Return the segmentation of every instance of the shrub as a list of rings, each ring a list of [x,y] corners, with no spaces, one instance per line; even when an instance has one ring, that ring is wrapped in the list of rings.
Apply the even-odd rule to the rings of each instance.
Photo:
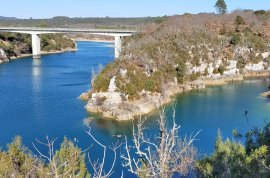
[[[224,66],[222,65],[221,64],[218,68],[218,72],[222,75],[223,75],[225,70],[226,70]]]
[[[209,74],[208,69],[206,68],[203,75],[206,76],[210,75]]]
[[[102,91],[104,92],[108,90],[109,82],[110,84],[110,79],[117,74],[117,72],[119,69],[119,63],[118,61],[114,61],[114,62],[108,64],[95,79],[93,83],[93,90],[94,92],[98,91]]]
[[[219,72],[218,68],[215,68],[213,71],[214,74],[218,74]]]
[[[257,64],[262,61],[263,61],[263,57],[262,57],[261,53],[258,55],[256,55],[253,51],[251,54],[250,52],[249,58],[250,62],[254,63],[252,64]]]
[[[103,97],[97,97],[96,100],[96,105],[98,106],[102,106],[102,105],[106,100],[107,99],[104,95]]]
[[[192,61],[191,61],[193,65],[198,66],[200,66],[200,59],[198,55],[196,55],[198,54],[194,55]]]
[[[154,92],[155,90],[155,82],[152,80],[148,78],[147,80],[146,78],[145,85],[145,90]]]
[[[230,43],[234,45],[240,44],[239,43],[241,39],[241,38],[240,34],[234,33],[231,38]]]
[[[201,73],[199,72],[195,72],[197,73],[193,72],[189,77],[191,81],[194,81],[198,79],[201,75]]]
[[[237,61],[237,68],[239,69],[243,69],[245,67],[246,63],[243,57],[241,56],[240,55]]]
[[[257,16],[265,15],[266,13],[266,11],[264,10],[256,10],[258,11],[254,11],[254,14]]]
[[[180,83],[184,83],[186,72],[186,67],[184,63],[183,62],[179,64],[178,65],[176,68],[176,73],[177,81]]]
[[[235,20],[235,23],[238,27],[240,25],[244,25],[245,23],[244,19],[240,16],[238,15]]]

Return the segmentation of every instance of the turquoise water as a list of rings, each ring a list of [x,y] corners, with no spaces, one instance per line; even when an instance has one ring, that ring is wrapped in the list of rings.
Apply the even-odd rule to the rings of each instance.
[[[16,135],[22,135],[24,144],[34,151],[32,145],[36,138],[43,140],[47,135],[51,138],[58,138],[58,143],[60,143],[65,135],[69,138],[78,140],[77,144],[83,149],[89,148],[93,142],[85,132],[87,128],[83,122],[85,118],[92,117],[91,125],[93,134],[104,144],[110,144],[115,142],[119,139],[115,135],[126,135],[130,136],[132,126],[130,122],[124,122],[106,121],[97,116],[89,114],[84,110],[85,103],[77,98],[81,93],[87,91],[90,87],[91,69],[98,70],[99,63],[104,66],[109,62],[113,60],[114,53],[114,49],[108,46],[108,43],[78,42],[78,52],[68,52],[60,54],[45,55],[39,60],[34,60],[30,57],[10,62],[0,66],[0,146],[4,146]],[[254,80],[236,83],[220,87],[213,87],[198,91],[178,95],[175,102],[176,112],[176,122],[181,125],[181,135],[189,135],[193,133],[200,132],[195,143],[201,154],[210,153],[213,149],[214,140],[218,127],[222,130],[224,137],[232,138],[232,129],[236,128],[243,133],[254,126],[262,126],[265,122],[270,120],[270,107],[268,99],[259,97],[259,94],[267,90],[270,81],[266,80]],[[146,125],[148,129],[147,134],[153,136],[158,134],[156,115],[153,115],[147,120]],[[99,147],[94,146],[89,151],[93,158],[99,157],[102,153]],[[167,106],[168,125],[172,124],[171,114],[172,110],[172,106]],[[119,159],[117,162],[115,177],[121,175],[122,169]],[[248,118],[243,114],[248,110]],[[109,155],[108,162],[113,158]],[[125,175],[129,174],[124,170]]]

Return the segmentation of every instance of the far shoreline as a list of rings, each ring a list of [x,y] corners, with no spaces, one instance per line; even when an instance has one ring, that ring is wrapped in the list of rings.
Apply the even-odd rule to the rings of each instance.
[[[110,40],[98,39],[92,39],[80,38],[76,38],[75,41],[78,42],[101,42],[110,43],[114,43],[114,40]]]
[[[74,52],[78,51],[78,48],[68,48],[60,50],[46,51],[41,51],[41,56],[43,55],[54,54],[58,54],[66,52]],[[74,40],[74,41],[79,42],[99,42],[110,43],[114,43],[114,41],[112,40],[93,39],[79,38],[75,39]],[[5,62],[0,62],[0,64],[4,64],[14,60],[23,59],[21,58],[31,57],[34,55],[32,54],[22,54],[20,55],[15,57],[15,56],[10,57],[9,61]]]
[[[47,51],[41,51],[41,55],[40,53],[41,57],[43,55],[54,54],[58,54],[66,52],[74,52],[79,50],[76,48],[72,49],[74,48],[68,48],[66,49],[59,50]],[[10,57],[9,61],[15,60],[19,59],[33,56],[33,54],[22,54],[22,55],[14,57],[15,56],[11,57]],[[3,62],[6,63],[8,62]]]

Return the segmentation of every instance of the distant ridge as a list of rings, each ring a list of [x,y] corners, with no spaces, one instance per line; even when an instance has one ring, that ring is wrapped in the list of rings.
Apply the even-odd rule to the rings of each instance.
[[[0,16],[0,20],[17,20],[19,18],[13,17],[8,17]]]

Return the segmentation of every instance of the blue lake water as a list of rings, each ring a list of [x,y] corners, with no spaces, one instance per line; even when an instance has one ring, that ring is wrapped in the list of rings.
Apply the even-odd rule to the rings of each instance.
[[[23,143],[35,152],[32,145],[36,138],[43,140],[47,135],[51,138],[57,138],[60,143],[65,135],[72,140],[76,138],[80,147],[85,149],[92,145],[93,142],[85,132],[86,128],[83,121],[86,117],[93,117],[91,125],[93,134],[104,144],[111,144],[118,140],[114,135],[126,135],[130,136],[132,128],[131,122],[124,122],[106,121],[94,115],[88,114],[84,108],[85,103],[77,98],[82,92],[87,91],[90,87],[91,74],[92,68],[97,71],[99,64],[105,65],[114,59],[114,50],[109,43],[78,42],[78,51],[58,54],[45,55],[40,59],[33,59],[29,57],[0,65],[0,146],[4,147],[15,136],[20,134],[23,138]],[[213,149],[214,141],[218,127],[222,130],[224,137],[232,138],[232,129],[236,128],[243,133],[255,126],[262,126],[265,122],[270,121],[270,105],[268,99],[260,97],[259,94],[266,91],[269,84],[269,80],[265,79],[263,80],[253,80],[236,83],[220,87],[212,87],[202,90],[178,95],[175,102],[176,112],[176,122],[181,125],[181,135],[189,135],[193,133],[200,132],[195,143],[201,154],[210,153]],[[154,114],[147,120],[146,125],[148,129],[147,134],[154,136],[158,134],[156,115]],[[92,146],[89,151],[93,158],[98,158],[102,153],[100,147]],[[122,169],[119,159],[116,165],[115,177],[121,175]],[[172,124],[171,114],[172,110],[172,106],[167,106],[168,125]],[[248,110],[248,118],[243,114]],[[110,155],[107,161],[111,161],[112,157]],[[46,151],[42,147],[41,150]],[[126,171],[123,172],[128,175]]]

